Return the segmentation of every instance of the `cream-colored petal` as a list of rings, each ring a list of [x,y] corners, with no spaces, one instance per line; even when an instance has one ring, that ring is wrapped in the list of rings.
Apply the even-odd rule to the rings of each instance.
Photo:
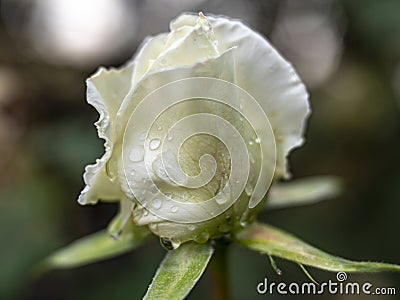
[[[270,121],[276,138],[277,146],[277,166],[276,173],[277,177],[288,175],[286,157],[293,148],[300,146],[303,142],[303,136],[306,119],[310,112],[307,92],[299,77],[291,65],[261,36],[239,21],[234,21],[223,18],[216,18],[210,17],[210,22],[220,46],[224,48],[237,47],[235,52],[237,83],[259,101]]]
[[[132,61],[135,67],[133,71],[132,79],[132,87],[134,87],[143,77],[148,71],[156,59],[160,54],[163,50],[169,34],[164,33],[153,37],[149,37],[144,40]]]
[[[292,149],[302,144],[305,121],[310,112],[307,91],[292,66],[270,45],[268,41],[241,22],[223,17],[207,16],[213,30],[220,51],[233,47],[237,47],[235,54],[236,67],[235,71],[237,75],[236,82],[239,86],[249,92],[260,103],[268,117],[273,128],[277,143],[277,164],[276,177],[288,176],[286,157]],[[173,21],[171,27],[176,28],[183,26],[194,26],[198,17],[194,15],[184,14]]]
[[[78,201],[81,204],[95,204],[99,199],[104,200],[116,200],[120,198],[121,194],[119,186],[113,180],[107,165],[113,151],[115,135],[113,125],[117,112],[121,104],[123,99],[128,92],[130,88],[133,65],[129,65],[120,69],[114,69],[108,70],[101,68],[90,78],[87,81],[87,99],[88,103],[95,107],[100,114],[100,118],[95,124],[97,128],[99,137],[105,140],[104,146],[105,148],[105,154],[99,159],[97,159],[95,164],[86,166],[84,175],[83,176],[86,186],[79,196]]]
[[[220,57],[205,62],[201,62],[188,67],[179,67],[172,69],[166,69],[146,75],[138,84],[135,89],[132,89],[122,104],[120,109],[117,114],[116,125],[117,130],[116,135],[117,138],[115,151],[122,156],[122,146],[125,129],[133,111],[140,102],[149,94],[153,91],[164,85],[177,80],[194,77],[205,76],[216,78],[233,80],[234,75],[232,71],[233,61],[233,48],[222,54]],[[175,120],[183,117],[192,111],[196,111],[199,107],[185,105],[186,109],[180,109],[176,110]],[[131,194],[124,177],[122,160],[118,168],[120,173],[119,176],[123,190],[128,196]],[[173,121],[166,119],[163,124],[163,134],[173,123]],[[158,107],[149,107],[148,110],[158,111]],[[179,91],[175,91],[174,97],[179,98]],[[145,189],[145,183],[137,183]],[[140,123],[140,119],[135,121]],[[138,177],[140,174],[136,174]]]
[[[216,57],[220,54],[213,39],[211,30],[200,23],[195,23],[191,26],[184,26],[179,28],[171,29],[170,33],[164,33],[151,37],[146,38],[140,47],[132,61],[135,66],[132,77],[132,88],[149,73],[153,73],[165,69],[174,68],[180,66],[189,66],[212,57]]]
[[[194,77],[204,76],[233,81],[235,76],[232,68],[234,67],[233,54],[236,49],[231,49],[217,58],[208,60],[188,67],[179,67],[168,70],[164,70],[147,75],[125,99],[117,116],[117,127],[119,131],[118,136],[122,137],[131,114],[135,109],[139,102],[143,100],[149,93],[164,85],[177,80]],[[201,223],[194,226],[185,227],[175,223],[168,224],[163,220],[151,214],[140,206],[135,209],[134,216],[135,223],[141,225],[157,223],[159,225],[150,227],[157,234],[162,234],[168,236],[180,236],[184,239],[189,239],[194,233],[199,234],[204,230],[205,223]],[[198,159],[200,149],[205,152],[213,154],[216,158],[220,157],[218,151],[221,149],[214,144],[207,144],[206,140],[197,139],[192,146],[189,141],[186,152],[183,146],[183,153],[180,154],[180,163],[186,171],[198,169]],[[185,194],[192,201],[203,201],[213,197],[217,192],[220,187],[220,183],[221,177],[216,178],[206,186],[198,189],[188,189],[171,186],[168,191],[173,199],[180,201],[185,201]],[[119,166],[120,175],[119,177],[123,191],[129,198],[133,199],[133,195],[128,183],[138,189],[151,196],[153,186],[151,182],[141,179],[147,175],[141,173],[137,168],[133,173],[131,169],[124,170],[122,163]],[[189,106],[184,105],[178,109],[171,112],[175,114],[171,119],[165,118],[159,125],[163,126],[161,132],[155,130],[156,134],[165,134],[165,132],[175,120],[194,112],[198,109],[210,110],[210,113],[215,113],[212,105],[203,106],[199,103],[194,102]],[[146,149],[143,154],[143,158],[149,165],[153,164],[156,159],[150,155],[152,151]],[[116,142],[116,151],[122,153],[122,141]],[[157,112],[159,107],[149,107],[149,112],[153,110]],[[134,149],[135,145],[124,145],[129,149]],[[174,94],[174,98],[179,96],[179,91],[175,91],[178,95]],[[181,233],[176,235],[178,228]],[[164,185],[161,181],[156,184]],[[139,119],[135,123],[142,123]],[[151,202],[151,197],[146,201]],[[157,138],[153,136],[148,139]],[[173,228],[177,229],[175,234]],[[236,120],[232,116],[231,120]],[[182,230],[186,232],[183,235]]]

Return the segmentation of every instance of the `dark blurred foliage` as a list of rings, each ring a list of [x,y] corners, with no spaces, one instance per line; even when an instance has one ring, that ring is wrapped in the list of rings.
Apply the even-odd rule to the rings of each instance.
[[[168,21],[182,11],[200,11],[240,18],[270,39],[295,66],[309,88],[313,113],[309,121],[306,145],[292,153],[290,160],[294,178],[323,174],[339,175],[345,180],[346,188],[339,198],[313,206],[262,212],[260,219],[289,231],[324,250],[353,259],[400,263],[400,216],[400,110],[400,1],[356,1],[227,1],[67,1],[1,0],[0,50],[0,299],[140,299],[165,252],[155,240],[134,252],[108,261],[72,270],[54,271],[36,279],[32,272],[34,265],[51,252],[77,238],[105,227],[117,210],[114,204],[101,204],[91,207],[80,207],[75,200],[83,186],[82,173],[85,166],[103,153],[102,141],[98,139],[93,123],[99,116],[85,101],[85,80],[99,65],[118,66],[131,57],[144,36],[168,30]],[[234,245],[230,256],[233,299],[260,299],[267,296],[256,295],[256,286],[266,275],[270,281],[300,282],[307,280],[296,265],[279,260],[278,265],[284,271],[280,278],[273,272],[266,257]],[[400,278],[398,274],[350,275],[351,282],[370,282],[377,286],[395,286],[400,294]],[[188,299],[209,298],[210,276],[207,271]],[[335,274],[312,269],[311,273],[321,282],[335,278]],[[323,295],[324,300],[346,298],[339,295]],[[70,27],[73,16],[87,12]],[[65,12],[67,24],[59,21]],[[91,9],[102,4],[102,10]]]

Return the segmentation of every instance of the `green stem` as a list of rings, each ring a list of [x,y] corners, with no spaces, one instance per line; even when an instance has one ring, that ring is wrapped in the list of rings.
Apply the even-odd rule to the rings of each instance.
[[[212,276],[213,295],[213,299],[218,300],[230,300],[229,285],[228,258],[228,248],[229,244],[225,241],[217,241],[214,254],[211,261],[210,268]]]

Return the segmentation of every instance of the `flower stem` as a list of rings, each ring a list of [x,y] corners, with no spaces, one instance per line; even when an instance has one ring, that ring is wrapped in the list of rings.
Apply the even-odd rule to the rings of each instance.
[[[218,300],[230,300],[229,285],[228,258],[228,250],[229,244],[227,241],[217,240],[215,246],[215,251],[211,261],[210,268],[212,276],[213,299]]]

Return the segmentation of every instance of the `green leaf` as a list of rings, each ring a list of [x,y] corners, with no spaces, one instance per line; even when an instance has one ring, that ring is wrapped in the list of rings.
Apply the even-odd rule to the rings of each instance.
[[[69,245],[57,251],[48,257],[39,267],[38,271],[44,271],[55,268],[73,268],[105,259],[125,253],[133,249],[142,244],[145,236],[145,232],[138,229],[123,233],[118,239],[114,238],[105,230],[86,236],[73,242]]]
[[[318,176],[316,177],[312,177],[295,180],[287,183],[278,183],[273,185],[269,193],[265,208],[280,208],[305,205],[316,203],[336,196],[340,193],[342,186],[341,180],[337,177],[331,176]]]
[[[206,267],[212,255],[214,250],[211,244],[198,244],[193,242],[189,242],[182,245],[178,248],[168,253],[162,262],[149,288],[143,299],[148,300],[155,300],[169,299],[167,300],[183,299],[191,290],[200,278]]]
[[[255,223],[240,231],[236,235],[236,239],[239,243],[248,248],[254,250],[270,255],[293,261],[299,264],[306,265],[329,271],[362,272],[400,271],[400,266],[392,264],[375,262],[358,262],[352,261],[328,254],[304,242],[292,235],[274,227],[257,223]]]

